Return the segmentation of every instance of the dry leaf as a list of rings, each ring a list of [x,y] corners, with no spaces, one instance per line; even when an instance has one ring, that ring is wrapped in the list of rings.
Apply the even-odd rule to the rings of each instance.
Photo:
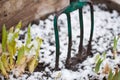
[[[110,72],[110,68],[107,62],[104,67],[103,72],[104,74],[108,74]]]

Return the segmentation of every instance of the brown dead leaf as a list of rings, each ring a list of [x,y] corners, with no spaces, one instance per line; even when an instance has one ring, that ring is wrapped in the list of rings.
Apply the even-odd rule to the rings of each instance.
[[[108,74],[110,70],[109,64],[107,62],[104,67],[103,72],[104,74]]]

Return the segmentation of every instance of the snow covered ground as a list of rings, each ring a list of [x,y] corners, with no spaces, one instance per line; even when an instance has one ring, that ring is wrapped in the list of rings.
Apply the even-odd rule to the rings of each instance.
[[[59,27],[60,45],[60,53],[61,51],[59,66],[61,70],[59,71],[51,71],[52,68],[53,70],[55,63],[55,41],[54,36],[53,17],[54,19],[53,15],[49,16],[49,18],[44,21],[40,20],[40,24],[38,25],[32,25],[31,30],[31,34],[33,38],[36,36],[38,36],[42,38],[43,40],[42,48],[40,51],[40,63],[44,62],[45,64],[49,64],[49,66],[44,69],[46,70],[39,72],[35,72],[32,74],[28,76],[28,74],[25,74],[18,78],[13,78],[13,76],[11,74],[10,80],[103,80],[104,76],[108,76],[106,74],[102,74],[102,69],[107,62],[113,70],[117,63],[118,65],[120,61],[120,56],[116,56],[118,57],[116,59],[112,59],[109,57],[107,57],[103,63],[102,62],[101,68],[99,74],[97,74],[94,72],[95,62],[95,56],[91,57],[89,57],[82,63],[78,64],[78,70],[76,71],[74,71],[66,69],[64,65],[67,54],[68,37],[67,26],[66,16],[64,14],[60,16],[58,22]],[[92,51],[95,55],[99,53],[101,54],[106,51],[108,56],[112,56],[111,47],[112,49],[114,36],[116,36],[120,34],[120,17],[117,11],[113,10],[111,14],[109,11],[107,11],[101,10],[100,7],[107,7],[104,5],[94,5],[95,26],[92,45],[93,49]],[[73,42],[72,49],[72,55],[73,57],[76,53],[77,54],[80,36],[79,28],[78,11],[74,11],[76,12],[71,13],[72,19],[72,33],[73,39],[72,44]],[[84,46],[88,44],[88,41],[90,33],[90,15],[89,6],[85,6],[83,10],[84,16],[84,28],[85,26],[84,33]],[[120,40],[118,43],[118,51],[120,51]],[[44,76],[47,75],[49,76]]]

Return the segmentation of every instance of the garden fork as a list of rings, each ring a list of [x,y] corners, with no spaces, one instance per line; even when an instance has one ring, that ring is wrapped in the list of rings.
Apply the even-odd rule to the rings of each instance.
[[[64,13],[64,15],[65,13],[67,17],[68,29],[68,51],[66,61],[66,65],[64,66],[68,67],[66,66],[70,64],[71,53],[72,39],[71,22],[71,20],[70,13],[78,9],[79,9],[79,13],[80,27],[80,35],[81,35],[79,47],[78,54],[81,55],[83,47],[84,30],[83,21],[82,9],[83,7],[84,6],[88,4],[90,7],[91,21],[91,27],[89,41],[87,49],[87,54],[86,52],[87,56],[90,52],[91,48],[91,43],[93,35],[94,27],[94,20],[93,7],[91,2],[87,1],[81,2],[83,1],[76,0],[75,2],[71,2],[70,5],[65,8],[59,12],[57,12],[54,18],[54,30],[55,34],[56,48],[56,59],[55,66],[55,70],[58,70],[59,68],[59,62],[60,48],[59,35],[58,31],[57,22],[59,16]]]

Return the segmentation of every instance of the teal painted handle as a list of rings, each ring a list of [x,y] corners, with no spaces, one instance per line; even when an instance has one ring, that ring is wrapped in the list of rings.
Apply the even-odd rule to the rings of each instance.
[[[87,4],[87,2],[72,2],[68,7],[67,6],[63,12],[64,13],[69,13],[74,11],[80,8],[81,8]]]
[[[65,65],[69,64],[69,60],[71,56],[71,52],[72,40],[72,34],[71,27],[70,12],[77,10],[78,9],[79,9],[79,13],[80,23],[80,27],[81,29],[80,30],[81,34],[80,32],[81,36],[80,42],[79,49],[80,54],[82,52],[83,44],[84,33],[83,18],[82,11],[82,7],[88,4],[90,5],[91,12],[90,10],[91,16],[91,27],[90,36],[89,41],[90,39],[88,46],[87,52],[90,52],[91,47],[91,43],[93,35],[94,27],[94,20],[93,7],[91,3],[89,2],[82,2],[78,1],[76,2],[72,2],[70,5],[59,12],[58,12],[54,18],[54,30],[55,34],[56,48],[56,57],[55,70],[58,70],[59,68],[59,62],[60,48],[59,37],[57,24],[57,20],[60,14],[61,15],[63,13],[65,13],[67,17],[68,27],[68,34],[69,40],[68,49],[68,53],[66,61],[67,64]]]

